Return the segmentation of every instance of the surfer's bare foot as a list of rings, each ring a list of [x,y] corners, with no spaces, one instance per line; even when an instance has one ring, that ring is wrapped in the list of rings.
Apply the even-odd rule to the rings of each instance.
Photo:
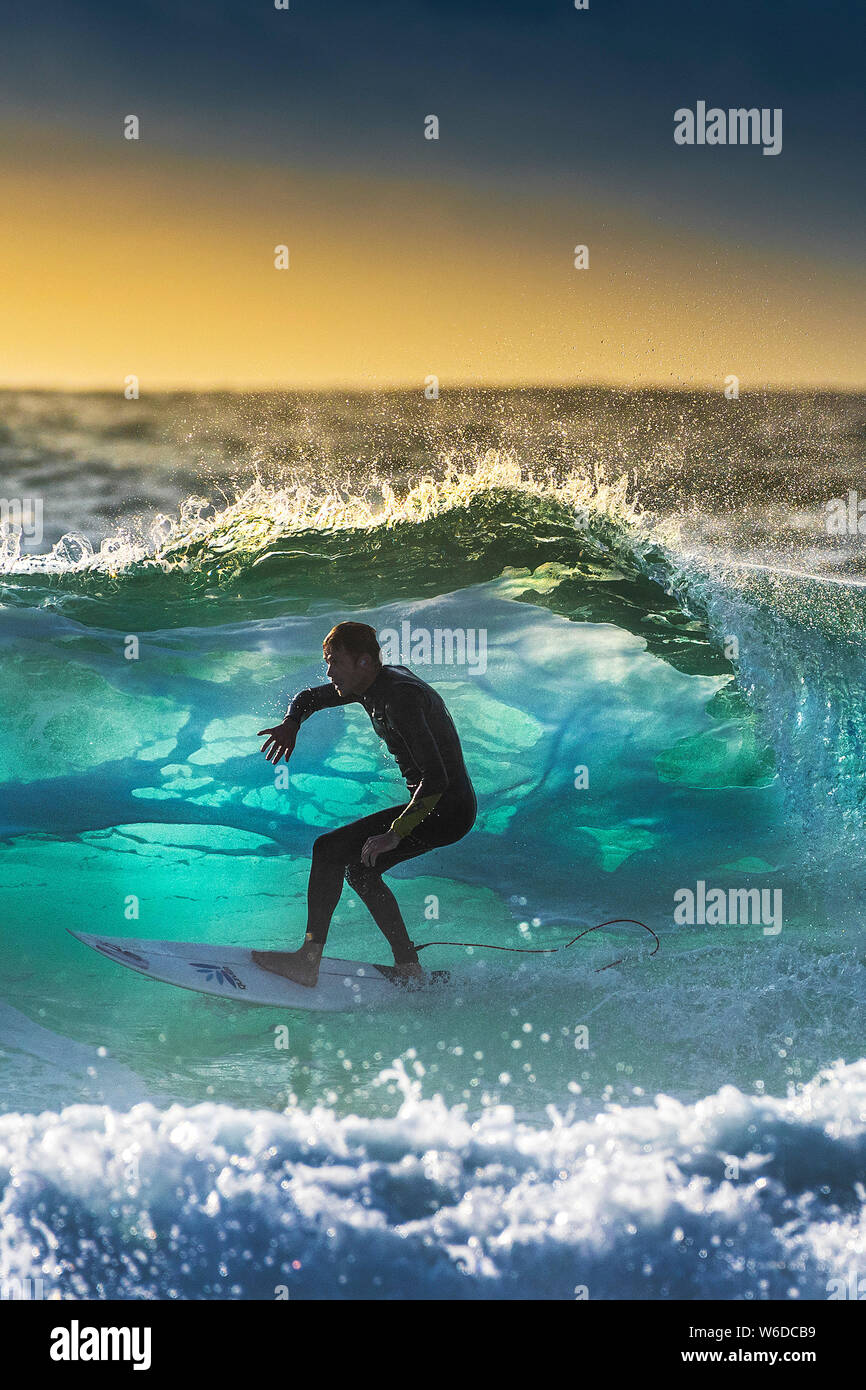
[[[294,952],[264,951],[252,950],[251,955],[255,964],[294,983],[313,988],[317,983],[322,947],[312,942],[306,942],[299,950]]]
[[[400,981],[409,980],[423,981],[425,977],[422,968],[418,962],[410,962],[412,963],[395,964],[392,968],[392,977]]]

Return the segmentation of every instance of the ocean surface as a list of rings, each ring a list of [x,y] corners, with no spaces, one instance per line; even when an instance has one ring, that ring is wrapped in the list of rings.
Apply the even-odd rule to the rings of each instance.
[[[312,395],[169,394],[134,402],[106,394],[0,392],[0,685],[2,801],[0,952],[0,1281],[41,1280],[47,1298],[823,1299],[866,1274],[866,952],[862,905],[866,888],[866,514],[860,534],[857,487],[865,488],[866,397],[828,393],[720,394],[599,389]],[[373,1011],[320,1014],[252,1007],[148,981],[83,947],[66,929],[151,938],[293,947],[301,941],[312,839],[323,830],[400,800],[402,784],[360,709],[327,711],[304,725],[283,786],[261,754],[257,730],[279,721],[293,692],[323,680],[322,636],[346,617],[400,636],[400,658],[441,691],[458,726],[480,807],[472,834],[390,875],[413,939],[541,949],[616,917],[647,924],[608,926],[551,955],[432,946],[421,963],[453,971],[449,989]],[[329,954],[387,962],[387,944],[346,887],[330,932]]]

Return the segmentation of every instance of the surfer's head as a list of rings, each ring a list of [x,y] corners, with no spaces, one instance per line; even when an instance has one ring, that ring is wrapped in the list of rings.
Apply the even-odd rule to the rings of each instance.
[[[381,652],[375,629],[368,625],[356,622],[348,621],[336,625],[327,635],[323,642],[323,653],[327,666],[328,679],[332,682],[341,696],[363,693],[377,676],[381,668]]]

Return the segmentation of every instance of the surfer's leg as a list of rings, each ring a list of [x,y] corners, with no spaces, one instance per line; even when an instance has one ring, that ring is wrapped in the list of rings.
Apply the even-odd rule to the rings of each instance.
[[[395,896],[383,881],[378,864],[384,856],[380,856],[375,867],[366,866],[359,860],[345,866],[345,879],[370,912],[392,949],[395,965],[418,965],[417,951],[410,939]],[[421,848],[405,853],[398,862],[424,852]]]
[[[304,945],[296,952],[252,952],[256,963],[295,982],[312,987],[317,981],[320,961],[332,917],[341,894],[344,877],[363,902],[390,944],[396,965],[410,976],[421,973],[418,959],[393,893],[382,881],[381,874],[399,863],[461,838],[465,835],[475,819],[475,806],[448,801],[428,816],[423,839],[418,830],[405,837],[397,848],[377,857],[374,868],[362,863],[360,854],[367,839],[385,833],[405,807],[403,802],[316,838],[308,889],[308,916]]]
[[[435,812],[425,822],[426,834],[422,834],[420,828],[403,839],[395,849],[378,856],[374,866],[366,866],[359,857],[345,866],[345,879],[367,907],[392,949],[396,967],[407,967],[406,975],[421,975],[416,948],[410,939],[395,896],[382,879],[382,874],[396,865],[462,838],[474,822],[475,806],[461,804],[453,806],[446,804],[445,815],[434,818]]]
[[[404,807],[398,805],[370,815],[337,830],[318,837],[313,845],[313,858],[308,889],[308,915],[306,939],[324,945],[334,911],[339,900],[348,866],[361,863],[361,850],[368,839],[385,833]]]
[[[346,826],[318,837],[314,843],[308,890],[308,918],[304,943],[299,950],[292,952],[252,952],[254,961],[259,965],[296,983],[311,987],[317,982],[320,961],[332,917],[341,894],[346,866],[349,862],[360,861],[361,849],[368,838],[384,833],[405,806],[399,805],[363,818]]]

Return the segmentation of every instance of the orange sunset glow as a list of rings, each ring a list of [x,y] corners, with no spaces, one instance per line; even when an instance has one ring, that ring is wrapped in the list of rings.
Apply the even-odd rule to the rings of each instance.
[[[29,133],[4,160],[0,236],[4,249],[4,332],[0,349],[0,377],[7,386],[116,389],[133,373],[142,388],[359,387],[416,384],[435,374],[442,385],[519,382],[713,386],[734,372],[745,385],[858,385],[863,331],[856,295],[858,271],[749,240],[735,245],[587,193],[576,214],[573,191],[525,187],[520,196],[464,181],[305,171],[150,153],[135,144],[61,141]],[[274,268],[274,247],[288,245],[290,269]],[[574,247],[589,246],[589,269],[574,269]]]

